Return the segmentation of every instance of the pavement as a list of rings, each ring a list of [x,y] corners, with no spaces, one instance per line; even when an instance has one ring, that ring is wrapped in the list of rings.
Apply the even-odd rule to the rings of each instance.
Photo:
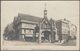
[[[4,40],[4,41],[3,40],[1,44],[2,44],[2,47],[1,48],[2,50],[14,50],[15,48],[16,50],[24,50],[25,49],[25,50],[35,50],[36,49],[37,50],[38,49],[38,50],[41,50],[41,49],[44,50],[45,48],[46,50],[51,50],[52,49],[53,50],[54,49],[54,50],[57,49],[58,47],[60,48],[59,46],[75,46],[76,45],[76,41],[75,40],[69,41],[68,43],[64,43],[64,44],[62,44],[58,42],[55,42],[55,43],[50,43],[50,42],[48,42],[47,43],[45,42],[45,43],[37,43],[37,42],[27,42],[27,41],[6,41]],[[56,47],[57,46],[57,47]],[[62,47],[61,48],[62,48]]]
[[[59,46],[59,45],[64,46],[75,46],[76,44],[76,40],[70,40],[70,41],[66,43],[62,43],[58,42],[53,43],[47,42],[38,44],[40,43],[36,42],[32,42],[22,41],[7,41],[3,40],[2,43],[2,45],[7,46],[20,46],[33,45],[41,45],[39,46],[43,45],[47,45],[56,46],[54,45]]]

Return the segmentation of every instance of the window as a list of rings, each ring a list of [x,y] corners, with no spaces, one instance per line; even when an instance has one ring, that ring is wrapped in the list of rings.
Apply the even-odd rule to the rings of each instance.
[[[69,34],[69,30],[65,28],[62,29],[62,34]]]

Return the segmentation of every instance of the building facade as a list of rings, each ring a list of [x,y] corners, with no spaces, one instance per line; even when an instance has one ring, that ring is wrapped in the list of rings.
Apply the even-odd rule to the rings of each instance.
[[[71,22],[70,27],[70,35],[71,39],[75,39],[77,34],[77,27],[73,24]]]
[[[41,19],[41,18],[36,17],[29,15],[22,14],[18,14],[18,17],[15,17],[13,22],[15,31],[17,32],[15,33],[19,36],[16,38],[20,39],[24,39],[25,36],[32,37],[33,35],[33,31],[35,27]]]
[[[51,37],[50,36],[51,36],[51,31],[54,31],[55,33],[52,34],[56,34],[56,32],[57,31],[55,26],[57,25],[55,23],[54,20],[51,19],[50,21],[47,19],[47,17],[44,17],[44,18],[39,18],[39,17],[31,16],[32,15],[18,14],[18,17],[15,17],[13,23],[14,24],[14,28],[17,36],[16,37],[21,40],[25,40],[26,37],[26,40],[29,40],[29,38],[31,38],[34,39],[34,36],[35,38],[39,38],[39,35],[42,40],[39,41],[45,40],[44,39],[47,39],[47,40],[51,41]],[[36,27],[38,27],[39,29],[36,30]],[[51,28],[53,29],[51,30]],[[42,31],[40,32],[40,30]],[[47,33],[49,33],[48,35]],[[40,26],[42,26],[40,27]],[[46,32],[48,32],[46,33]],[[39,34],[39,33],[41,33]],[[45,32],[45,33],[44,33]],[[41,35],[40,35],[41,34]],[[55,35],[54,35],[55,36]]]
[[[71,22],[65,19],[60,19],[62,20],[58,20],[56,21],[57,33],[59,37],[60,42],[61,41],[64,40],[68,40],[68,39],[70,35],[70,28],[69,23]]]

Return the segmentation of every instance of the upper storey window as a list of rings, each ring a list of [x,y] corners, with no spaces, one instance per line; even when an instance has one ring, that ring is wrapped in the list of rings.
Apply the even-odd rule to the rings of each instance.
[[[34,24],[22,23],[22,28],[32,28],[32,29],[36,26]]]

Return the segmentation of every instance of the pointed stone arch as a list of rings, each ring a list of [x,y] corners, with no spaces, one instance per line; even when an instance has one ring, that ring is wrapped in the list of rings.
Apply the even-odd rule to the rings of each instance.
[[[48,17],[44,17],[40,23],[39,24],[40,31],[39,32],[39,42],[40,44],[42,40],[41,39],[41,35],[43,31],[50,31],[51,26],[50,28],[50,23],[48,19],[46,18]],[[44,25],[44,26],[43,27],[43,25]]]

